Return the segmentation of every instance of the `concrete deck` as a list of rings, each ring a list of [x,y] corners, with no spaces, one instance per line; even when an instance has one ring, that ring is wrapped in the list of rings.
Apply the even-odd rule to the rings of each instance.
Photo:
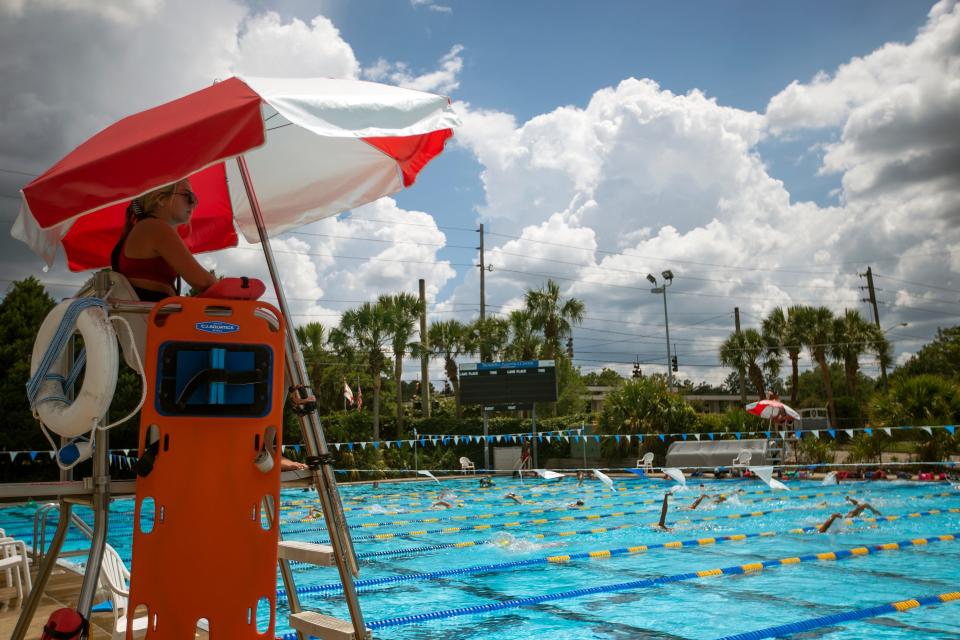
[[[82,583],[82,576],[61,567],[55,567],[49,580],[44,594],[39,604],[35,615],[26,635],[26,640],[36,640],[41,637],[43,627],[52,612],[60,608],[75,607]],[[15,588],[0,587],[0,638],[9,638],[12,634],[20,614],[21,601],[17,599]],[[113,613],[94,613],[91,618],[90,640],[110,640],[113,623]],[[199,631],[194,638],[208,638],[207,634]]]

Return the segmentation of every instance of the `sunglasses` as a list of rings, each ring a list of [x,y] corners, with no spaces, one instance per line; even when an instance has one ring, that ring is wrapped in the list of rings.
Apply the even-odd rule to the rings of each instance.
[[[173,192],[172,196],[173,195],[181,195],[187,198],[188,204],[191,206],[197,206],[199,202],[199,198],[193,191],[188,190],[183,192]]]

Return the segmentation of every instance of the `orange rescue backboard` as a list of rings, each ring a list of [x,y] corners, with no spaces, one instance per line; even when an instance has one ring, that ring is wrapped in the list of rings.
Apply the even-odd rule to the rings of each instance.
[[[284,393],[284,325],[275,307],[259,301],[177,297],[159,302],[149,317],[145,364],[149,386],[141,417],[138,473],[127,638],[131,638],[131,620],[147,611],[147,638],[179,640],[193,637],[199,619],[209,623],[210,637],[234,640],[273,638],[275,626],[280,455]],[[270,612],[269,625],[257,626],[257,610]]]

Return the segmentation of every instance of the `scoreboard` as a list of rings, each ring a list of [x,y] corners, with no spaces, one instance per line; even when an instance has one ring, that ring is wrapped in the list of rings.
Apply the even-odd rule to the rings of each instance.
[[[534,402],[553,402],[558,398],[555,362],[551,360],[530,360],[524,361],[465,363],[459,366],[460,396],[462,404],[482,405],[487,408],[506,409],[528,409]]]

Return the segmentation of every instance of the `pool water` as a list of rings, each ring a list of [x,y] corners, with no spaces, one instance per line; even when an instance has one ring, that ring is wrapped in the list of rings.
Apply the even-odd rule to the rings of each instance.
[[[960,591],[960,491],[944,483],[880,482],[823,486],[816,482],[790,481],[791,492],[773,492],[758,481],[707,481],[701,490],[696,479],[672,496],[667,521],[670,531],[655,530],[663,495],[674,483],[636,478],[616,479],[613,491],[593,479],[578,488],[572,477],[559,481],[496,479],[496,487],[482,489],[474,476],[461,480],[340,487],[361,564],[359,595],[365,619],[377,638],[418,639],[540,639],[627,638],[688,639],[715,638],[923,596]],[[960,638],[959,601],[819,628],[799,638]],[[303,607],[339,617],[349,617],[335,570],[296,563],[293,568]],[[318,505],[315,492],[284,490],[281,496],[281,526],[285,539],[325,542],[324,520],[309,519],[310,506]],[[133,500],[115,500],[108,540],[130,565]],[[0,528],[31,543],[35,506],[30,505],[0,509]],[[697,572],[867,546],[852,557],[804,561],[703,576]],[[847,494],[871,503],[883,516],[838,521],[826,534],[809,531],[835,512],[848,513]],[[687,509],[702,492],[729,496],[721,505],[708,498],[695,510]],[[285,599],[279,599],[277,636],[287,634]],[[66,549],[85,548],[87,540],[78,532],[69,535]],[[533,604],[510,601],[549,594],[555,596]],[[442,490],[453,508],[433,507]],[[899,549],[875,550],[877,544],[900,542]],[[523,498],[520,505],[503,496],[510,491]],[[428,620],[412,621],[407,617],[429,613]],[[91,512],[78,508],[78,514],[90,522]],[[679,540],[688,544],[660,546]]]

